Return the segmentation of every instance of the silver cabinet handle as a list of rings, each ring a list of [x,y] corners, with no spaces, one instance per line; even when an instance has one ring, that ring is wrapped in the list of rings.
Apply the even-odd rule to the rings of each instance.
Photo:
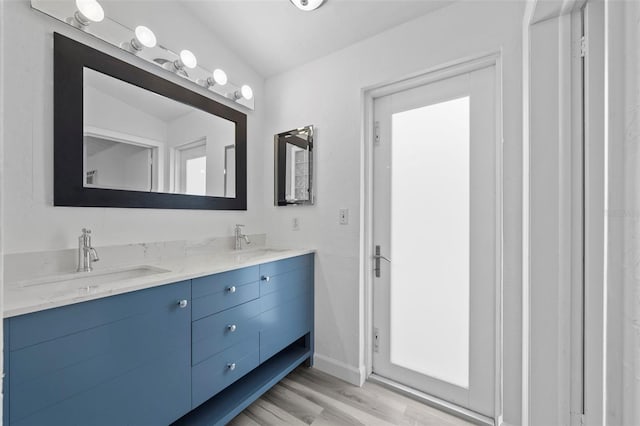
[[[267,275],[263,275],[261,278],[261,280],[266,281],[264,282],[269,282],[270,280],[270,276]]]
[[[227,287],[227,289],[226,289],[228,293],[235,293],[236,291],[236,287],[234,286],[229,286],[231,287]]]
[[[236,363],[228,363],[227,366],[228,369],[232,371],[235,370],[236,366]]]
[[[234,324],[230,324],[232,325],[227,325],[227,328],[229,332],[235,332],[237,328],[238,327]]]
[[[180,308],[184,308],[187,307],[188,303],[188,300],[184,299],[183,300],[179,300],[177,303]]]

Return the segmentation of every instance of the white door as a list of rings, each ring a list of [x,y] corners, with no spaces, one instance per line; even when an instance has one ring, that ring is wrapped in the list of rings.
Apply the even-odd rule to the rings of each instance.
[[[179,172],[176,176],[179,182],[176,186],[181,194],[200,195],[207,195],[207,172],[206,139],[178,147],[177,149],[177,168]]]
[[[374,340],[373,373],[489,417],[494,418],[496,330],[496,291],[500,268],[498,181],[499,177],[498,144],[496,134],[495,65],[375,99],[374,112],[378,137],[374,146],[373,211],[374,241],[381,255],[379,272],[374,273]]]

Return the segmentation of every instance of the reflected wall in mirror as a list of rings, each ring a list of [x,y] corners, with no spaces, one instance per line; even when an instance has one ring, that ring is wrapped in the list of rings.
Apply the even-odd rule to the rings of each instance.
[[[246,210],[246,115],[202,95],[56,33],[54,41],[54,206],[126,207],[230,210]]]
[[[290,205],[313,204],[313,161],[314,127],[311,125],[275,135],[275,205],[282,206]]]
[[[228,187],[235,182],[235,170],[228,167],[230,150],[235,153],[235,123],[96,71],[85,67],[83,74],[84,165],[85,187],[174,193],[235,198],[235,190]]]

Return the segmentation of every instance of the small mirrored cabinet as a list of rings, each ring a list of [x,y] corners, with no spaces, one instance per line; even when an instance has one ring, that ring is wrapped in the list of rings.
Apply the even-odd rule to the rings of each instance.
[[[274,138],[275,152],[275,205],[279,206],[296,205],[314,205],[313,188],[313,159],[314,137],[314,127],[311,125],[277,134]]]

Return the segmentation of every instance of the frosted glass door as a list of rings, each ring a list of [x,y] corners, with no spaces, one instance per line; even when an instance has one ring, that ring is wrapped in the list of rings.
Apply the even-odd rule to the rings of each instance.
[[[380,261],[380,277],[374,277],[374,331],[377,343],[373,356],[374,373],[493,418],[495,346],[495,293],[497,256],[496,249],[496,164],[494,71],[491,67],[376,99],[374,106],[380,139],[374,150],[374,242],[391,262]]]
[[[390,252],[393,263],[391,270],[390,354],[392,363],[467,388],[469,367],[469,96],[432,105],[392,114],[392,164],[391,239]],[[416,339],[416,331],[420,331],[420,338]]]

